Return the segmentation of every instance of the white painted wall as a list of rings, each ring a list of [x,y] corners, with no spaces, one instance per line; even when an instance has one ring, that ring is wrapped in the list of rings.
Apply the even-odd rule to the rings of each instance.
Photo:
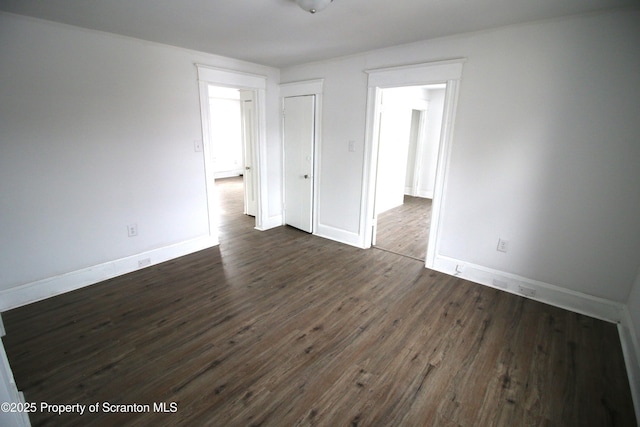
[[[0,292],[85,269],[92,266],[175,245],[208,235],[207,208],[203,153],[194,151],[194,140],[202,140],[198,85],[195,63],[267,76],[267,140],[268,212],[278,216],[281,208],[281,172],[278,96],[279,70],[220,57],[8,14],[0,14],[0,187]],[[137,223],[139,236],[127,238],[127,224]]]
[[[637,255],[640,251],[640,167],[640,122],[637,117],[640,106],[640,13],[636,9],[552,20],[411,44],[329,61],[282,69],[282,82],[325,78],[322,160],[318,221],[344,233],[358,233],[363,167],[363,146],[365,134],[366,70],[459,57],[466,57],[461,84],[443,214],[440,255],[612,301],[626,302],[637,274]],[[508,254],[495,250],[499,236],[511,241]],[[347,140],[357,141],[357,153],[348,153]]]
[[[241,104],[239,97],[239,91],[235,90],[239,99],[230,99],[211,97],[209,105],[210,113],[210,125],[212,149],[212,157],[215,174],[215,179],[241,175],[244,170]]]
[[[416,177],[414,173],[418,172],[416,168],[417,157],[419,157],[418,148],[418,143],[420,139],[424,139],[420,134],[420,127],[421,117],[424,112],[416,110],[412,110],[411,115],[410,132],[408,154],[406,169],[405,184],[405,188],[404,193],[411,196],[416,196],[417,191],[414,191],[414,182]]]
[[[418,196],[433,199],[435,183],[439,144],[440,143],[441,129],[444,107],[445,89],[431,89],[427,91],[428,107],[426,121],[426,139],[422,155],[421,170],[421,175],[418,184]]]
[[[410,139],[412,116],[412,100],[420,90],[415,88],[393,88],[383,90],[382,99],[383,108],[381,113],[379,139],[375,207],[376,214],[380,214],[388,210],[403,204],[405,188]]]

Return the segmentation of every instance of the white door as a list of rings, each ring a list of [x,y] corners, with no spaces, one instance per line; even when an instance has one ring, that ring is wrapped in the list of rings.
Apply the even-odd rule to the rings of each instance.
[[[314,158],[313,160],[315,125],[315,95],[284,97],[284,151],[285,223],[301,230],[311,233],[313,232],[313,188]]]
[[[252,91],[240,91],[242,124],[244,170],[243,174],[244,192],[244,214],[252,216],[256,216],[257,208],[257,202],[255,188],[254,147],[255,143],[254,110],[254,99]]]

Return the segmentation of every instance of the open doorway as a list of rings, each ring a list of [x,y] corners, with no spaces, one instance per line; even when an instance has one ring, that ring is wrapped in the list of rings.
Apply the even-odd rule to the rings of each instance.
[[[243,216],[256,217],[257,204],[255,187],[254,166],[255,122],[254,91],[210,85],[208,89],[209,133],[210,149],[208,155],[213,172],[218,204],[218,218],[219,236],[223,237],[243,224],[251,230],[254,221],[236,217]]]
[[[372,243],[377,248],[424,261],[426,256],[440,142],[446,84],[430,84],[432,85],[410,86],[381,89],[380,97],[381,112],[379,122],[377,164],[376,170],[374,214],[377,220]]]
[[[441,132],[439,143],[433,195],[425,267],[433,268],[440,251],[441,237],[441,222],[445,215],[444,208],[446,204],[446,184],[450,161],[456,106],[465,58],[459,58],[426,63],[368,70],[367,125],[365,147],[365,166],[363,184],[363,195],[361,207],[361,219],[359,231],[363,248],[368,248],[372,246],[377,226],[377,217],[375,207],[378,158],[378,146],[382,112],[382,91],[387,88],[393,88],[439,84],[445,84]]]

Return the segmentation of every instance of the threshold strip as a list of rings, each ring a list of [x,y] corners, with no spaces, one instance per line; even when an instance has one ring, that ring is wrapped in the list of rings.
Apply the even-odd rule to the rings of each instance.
[[[372,248],[376,249],[393,254],[411,259],[425,263],[425,260],[415,257],[390,250],[386,249],[373,245]]]

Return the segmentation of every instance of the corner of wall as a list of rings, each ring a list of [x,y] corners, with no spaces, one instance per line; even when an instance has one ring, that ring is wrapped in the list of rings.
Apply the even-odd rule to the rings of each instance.
[[[640,425],[640,341],[638,337],[638,331],[632,320],[628,305],[624,307],[624,313],[623,321],[618,325],[618,329],[628,375],[638,425]]]

